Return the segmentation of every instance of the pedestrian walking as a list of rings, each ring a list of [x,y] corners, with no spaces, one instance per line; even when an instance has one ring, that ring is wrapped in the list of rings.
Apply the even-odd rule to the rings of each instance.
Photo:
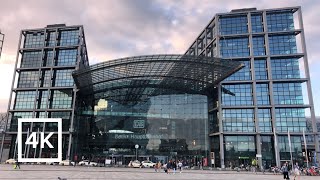
[[[167,174],[170,174],[170,172],[172,168],[172,161],[170,159],[169,162],[168,162],[166,167],[167,169]]]
[[[182,167],[183,165],[181,161],[179,161],[178,163],[178,167],[181,174],[182,172]]]
[[[296,180],[296,176],[297,177],[299,177],[297,179],[300,180],[300,168],[297,162],[296,163],[294,166],[294,180]]]
[[[290,179],[289,176],[289,169],[287,161],[286,163],[284,163],[281,169],[284,177],[284,179]]]
[[[19,168],[20,170],[20,163],[17,159],[14,165],[14,169],[15,169]]]
[[[176,173],[177,165],[175,161],[173,161],[172,164],[173,174],[175,174]]]

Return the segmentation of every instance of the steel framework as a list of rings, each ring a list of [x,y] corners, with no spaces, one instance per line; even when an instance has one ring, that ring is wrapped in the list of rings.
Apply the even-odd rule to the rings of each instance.
[[[166,55],[158,55],[136,56],[108,61],[91,66],[89,68],[76,71],[73,74],[77,86],[84,97],[91,97],[98,101],[101,98],[107,98],[125,104],[132,102],[142,101],[147,99],[148,97],[162,94],[183,93],[200,94],[212,96],[212,92],[213,86],[235,72],[241,69],[245,65],[235,61],[209,57],[184,55],[175,55],[170,54]]]

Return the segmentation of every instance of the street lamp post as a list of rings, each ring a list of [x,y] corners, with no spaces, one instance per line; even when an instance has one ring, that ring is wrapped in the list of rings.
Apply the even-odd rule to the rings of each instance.
[[[136,161],[137,159],[137,150],[139,147],[139,145],[137,144],[135,145],[136,153]]]

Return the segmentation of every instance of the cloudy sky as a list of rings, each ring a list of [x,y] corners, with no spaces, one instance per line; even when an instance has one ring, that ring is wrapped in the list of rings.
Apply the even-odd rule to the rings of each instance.
[[[320,13],[320,1],[314,0],[203,0],[199,1],[191,0],[110,0],[106,1],[96,0],[57,0],[53,1],[33,0],[24,1],[14,0],[1,2],[0,11],[0,29],[5,35],[5,41],[0,62],[0,78],[1,82],[0,95],[0,112],[6,112],[9,97],[18,42],[19,33],[21,29],[36,28],[44,27],[48,24],[64,23],[68,25],[84,25],[90,64],[121,57],[148,54],[175,53],[184,53],[199,33],[208,23],[216,13],[228,12],[233,9],[255,7],[260,9],[286,7],[289,6],[302,6],[303,15],[309,62],[315,107],[316,111],[316,115],[320,116],[320,59],[320,25],[319,21]]]

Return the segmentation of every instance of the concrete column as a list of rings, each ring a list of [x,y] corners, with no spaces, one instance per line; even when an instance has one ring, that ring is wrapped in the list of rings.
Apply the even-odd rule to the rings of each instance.
[[[258,154],[262,154],[261,149],[261,141],[259,129],[259,124],[257,103],[256,90],[255,70],[254,63],[254,52],[253,48],[252,31],[251,19],[251,15],[250,11],[247,15],[248,27],[249,36],[250,54],[251,75],[252,83],[252,92],[254,107],[254,120],[256,132],[256,136],[255,140],[256,146],[256,153]],[[258,163],[259,167],[262,167],[262,158],[258,158]]]
[[[77,85],[74,85],[73,92],[74,93],[73,97],[72,110],[73,108],[71,115],[71,119],[69,133],[69,141],[68,148],[67,159],[72,160],[71,153],[73,147],[72,146],[74,129],[75,109],[76,103],[76,99],[78,90],[76,86]],[[84,45],[83,38],[83,27],[81,27],[77,30],[79,30],[79,38],[78,51],[77,60],[76,69],[74,70],[78,70],[80,66],[81,60],[81,54],[83,43]]]
[[[221,98],[222,94],[221,90],[222,86],[220,82],[218,86],[218,116],[217,116],[219,120],[219,132],[220,152],[220,160],[221,168],[225,168],[224,157],[224,142],[223,133],[222,110],[221,103],[222,105]],[[218,18],[220,17],[216,15],[215,18],[215,22],[216,40],[216,49],[217,57],[220,57],[220,49],[219,42],[220,38],[219,33],[220,35],[219,28],[219,23]]]
[[[263,24],[265,35],[265,44],[267,59],[267,68],[269,84],[270,103],[272,107],[271,110],[271,118],[273,129],[274,130],[276,131],[276,121],[275,117],[276,117],[275,113],[275,109],[273,93],[272,70],[271,72],[270,66],[271,68],[271,63],[270,52],[268,35],[266,11],[263,11]],[[274,134],[274,147],[276,162],[276,166],[280,167],[280,157],[279,148],[277,144],[278,141],[277,136],[275,131]]]

